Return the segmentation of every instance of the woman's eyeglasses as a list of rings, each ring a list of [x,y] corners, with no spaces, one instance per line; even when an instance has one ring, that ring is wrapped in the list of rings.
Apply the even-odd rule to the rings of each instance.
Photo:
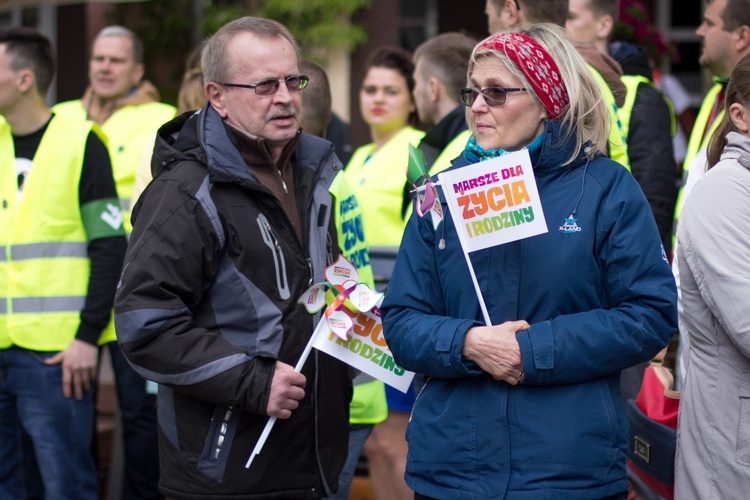
[[[526,88],[514,88],[490,87],[483,89],[477,89],[469,87],[460,89],[460,96],[462,104],[467,107],[471,107],[474,103],[478,95],[481,93],[487,105],[491,107],[502,106],[506,101],[508,93],[526,91]]]
[[[270,79],[261,81],[254,84],[246,84],[226,83],[216,82],[220,85],[230,87],[253,89],[257,95],[266,96],[275,94],[277,92],[281,82],[283,81],[289,91],[301,91],[306,87],[309,81],[309,77],[306,75],[298,75],[280,79]]]

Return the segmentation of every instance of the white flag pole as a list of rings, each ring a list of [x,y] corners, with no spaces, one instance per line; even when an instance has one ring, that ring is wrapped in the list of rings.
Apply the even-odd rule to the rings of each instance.
[[[469,271],[471,276],[475,291],[486,326],[492,326],[491,320],[488,312],[487,307],[479,286],[478,281],[473,268],[472,264],[470,260],[470,254],[462,249],[462,253],[464,254]]]
[[[308,357],[312,349],[313,344],[319,334],[326,330],[327,324],[325,314],[321,314],[320,320],[299,359],[294,369],[295,372],[300,372]],[[278,417],[270,417],[253,450],[245,466],[246,468],[250,467],[254,459],[261,451]]]
[[[548,232],[528,150],[523,149],[499,157],[464,166],[458,169],[441,172],[438,176],[460,244],[466,260],[485,323],[491,327],[491,321],[470,258],[470,253]],[[487,223],[490,219],[499,220],[501,215],[508,217],[509,207],[496,207],[486,203],[488,199],[494,196],[490,191],[499,190],[504,183],[505,192],[515,189],[512,184],[523,190],[524,197],[514,201],[516,208],[524,208],[532,216],[529,220],[525,219],[519,224],[505,225],[501,232],[493,221],[488,229]],[[467,192],[485,201],[482,210],[472,201],[466,199]],[[463,203],[459,205],[458,196],[463,197]]]

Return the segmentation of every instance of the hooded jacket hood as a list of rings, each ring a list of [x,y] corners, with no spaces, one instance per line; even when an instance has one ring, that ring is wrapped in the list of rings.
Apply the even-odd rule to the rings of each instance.
[[[652,81],[652,70],[649,63],[648,54],[644,46],[619,41],[610,44],[609,49],[611,57],[620,64],[623,74],[628,75],[637,75],[645,77]]]

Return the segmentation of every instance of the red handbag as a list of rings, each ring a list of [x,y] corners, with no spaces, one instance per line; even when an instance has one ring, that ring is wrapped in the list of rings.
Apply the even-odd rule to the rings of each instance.
[[[676,433],[680,394],[672,389],[674,380],[671,371],[659,362],[653,362],[645,370],[641,388],[635,401],[629,400],[626,406],[629,424],[629,442],[628,451],[630,468],[641,480],[653,490],[669,500],[674,499],[674,465],[676,446]]]

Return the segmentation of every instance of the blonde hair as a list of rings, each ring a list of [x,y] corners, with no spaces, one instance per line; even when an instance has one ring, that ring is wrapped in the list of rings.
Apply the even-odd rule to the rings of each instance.
[[[200,67],[187,70],[183,76],[177,99],[178,115],[187,111],[199,109],[203,107],[207,100],[204,88],[204,80],[202,71]]]
[[[557,65],[569,98],[569,104],[558,119],[563,123],[565,132],[564,140],[575,135],[575,146],[573,154],[564,164],[569,164],[578,157],[582,149],[590,143],[592,149],[584,151],[587,157],[591,157],[598,151],[606,152],[610,123],[610,117],[600,89],[587,64],[569,40],[564,29],[554,24],[541,23],[521,32],[533,39],[546,50]],[[530,96],[542,106],[542,103],[522,70],[503,52],[492,49],[475,50],[472,54],[467,79],[470,76],[477,59],[491,55],[498,58],[521,82],[522,86],[527,88]]]
[[[186,61],[185,70],[178,93],[177,102],[178,114],[202,108],[205,104],[207,100],[205,90],[203,73],[201,64],[202,60],[202,53],[205,46],[205,40],[193,48]]]

